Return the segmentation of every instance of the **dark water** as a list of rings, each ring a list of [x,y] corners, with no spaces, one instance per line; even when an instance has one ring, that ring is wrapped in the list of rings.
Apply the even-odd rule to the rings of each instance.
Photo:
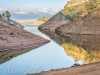
[[[36,73],[42,71],[46,71],[52,69],[66,68],[69,67],[73,66],[75,64],[79,64],[81,65],[87,63],[91,63],[99,61],[99,55],[98,51],[100,48],[98,48],[98,44],[97,40],[92,40],[96,37],[90,36],[73,36],[75,35],[71,36],[70,35],[66,37],[66,39],[59,36],[58,35],[49,33],[45,35],[46,34],[41,33],[37,28],[39,26],[25,26],[25,30],[26,30],[33,33],[41,36],[45,38],[50,40],[51,42],[43,46],[33,50],[31,49],[23,50],[13,51],[5,52],[7,53],[0,52],[0,75],[24,75],[32,73]],[[92,46],[91,42],[94,43]],[[92,37],[91,39],[89,38]]]

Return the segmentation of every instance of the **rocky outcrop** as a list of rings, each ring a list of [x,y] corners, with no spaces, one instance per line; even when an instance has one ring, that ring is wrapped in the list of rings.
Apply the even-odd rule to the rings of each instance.
[[[16,27],[23,28],[25,27],[23,26],[19,23],[13,20],[8,20],[8,22],[12,25]]]
[[[21,24],[15,21],[10,19],[11,16],[9,11],[6,11],[2,13],[2,16],[0,13],[0,17],[3,21],[4,20],[8,22],[12,25],[16,27],[23,28],[24,28]]]
[[[50,31],[51,32],[55,32],[55,29],[60,26],[69,22],[70,20],[70,19],[74,18],[71,16],[76,16],[80,14],[85,11],[86,11],[84,4],[87,0],[82,1],[84,0],[76,0],[78,1],[74,0],[70,0],[72,1],[68,1],[68,3],[66,3],[65,7],[64,5],[64,9],[59,12],[52,17],[47,21],[40,26],[39,29],[39,30],[49,32]],[[76,4],[75,5],[75,3],[76,3]],[[77,4],[78,4],[78,5],[77,6]],[[83,9],[85,10],[82,10]],[[69,15],[69,16],[68,17],[68,15]]]
[[[76,18],[74,19],[70,22],[64,25],[59,27],[56,29],[56,33],[57,33],[63,36],[69,34],[100,34],[100,22],[99,24],[100,20],[100,10],[96,10],[98,11],[93,12],[90,14],[89,14],[86,16],[82,18]]]
[[[55,32],[55,29],[63,24],[66,24],[69,20],[66,19],[66,15],[65,15],[60,12],[58,13],[52,17],[47,21],[41,25],[40,25],[38,29],[42,31],[49,32]]]
[[[76,13],[80,13],[83,12],[82,9],[84,9],[85,12],[85,9],[84,9],[84,4],[82,4],[82,3],[85,3],[85,1],[84,2],[82,0],[78,0],[78,1],[74,0],[69,1],[68,3],[66,3],[66,5],[64,6],[64,9],[59,12],[49,19],[49,20],[44,23],[41,26],[39,26],[39,30],[41,30],[41,31],[45,31],[45,32],[55,32],[55,30],[58,27],[69,22],[70,21],[70,19],[68,19],[68,14],[70,14],[70,16],[72,16],[72,14],[71,13],[75,13],[76,14]],[[70,9],[76,9],[71,12],[71,13],[69,13],[69,7]],[[79,2],[79,5],[76,5],[77,4],[77,2]],[[76,4],[74,4],[74,1]],[[73,5],[76,5],[76,6],[73,6]],[[80,7],[79,5],[81,5]],[[71,5],[71,4],[73,4]],[[81,4],[80,4],[81,3]],[[70,6],[70,7],[69,6]]]
[[[88,17],[93,15],[89,15],[87,17],[86,19],[85,16],[89,13],[87,12],[90,12],[90,10],[88,11],[88,5],[86,8],[86,4],[87,2],[89,3],[90,1],[90,5],[92,8],[89,8],[91,9],[91,13],[92,12],[100,8],[100,0],[94,0],[97,2],[95,3],[94,3],[94,7],[92,7],[93,5],[93,3],[91,6],[91,1],[93,2],[95,1],[89,0],[70,0],[72,1],[68,1],[68,2],[64,7],[64,9],[60,11],[60,12],[55,15],[50,19],[44,23],[39,27],[39,30],[47,32],[55,32],[56,27],[58,29],[60,29],[61,26],[62,30],[62,31],[66,31],[63,33],[72,33],[71,31],[75,32],[73,33],[82,34],[87,34],[89,33],[94,34],[94,31],[95,33],[95,28],[91,26],[90,27],[89,21],[91,22],[91,24],[96,23],[94,22],[90,21],[91,20],[93,19],[88,20],[87,22],[84,20],[90,18]],[[63,29],[65,26],[63,28],[63,25],[68,25],[65,27],[69,27],[65,29],[67,29],[68,30],[63,30]],[[87,23],[87,25],[88,27],[83,26]],[[97,26],[98,26],[98,21],[96,22]],[[95,34],[97,34],[100,32],[96,32]],[[98,19],[99,21],[99,17],[98,15]],[[94,17],[96,16],[92,17],[93,18],[96,18]],[[94,19],[94,21],[97,20],[95,19]],[[73,26],[70,25],[73,24]],[[59,30],[58,30],[59,32],[61,31]],[[85,32],[80,32],[83,31]],[[77,21],[79,22],[76,22]]]
[[[8,50],[17,49],[15,50],[19,49],[32,47],[30,48],[36,48],[45,44],[49,42],[49,41],[41,37],[31,33],[27,31],[20,27],[15,27],[17,26],[13,25],[7,21],[6,20],[2,20],[0,17],[0,51]]]

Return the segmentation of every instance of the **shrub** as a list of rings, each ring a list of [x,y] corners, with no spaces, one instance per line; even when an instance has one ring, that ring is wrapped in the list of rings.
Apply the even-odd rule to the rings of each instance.
[[[81,10],[78,12],[74,12],[76,11],[72,8],[68,8],[68,12],[66,16],[64,17],[67,19],[72,19],[77,17],[83,13],[83,11]]]
[[[9,11],[5,11],[6,17],[9,19],[11,16]]]
[[[89,0],[89,2],[85,4],[86,9],[88,13],[94,9],[98,6],[97,0]]]

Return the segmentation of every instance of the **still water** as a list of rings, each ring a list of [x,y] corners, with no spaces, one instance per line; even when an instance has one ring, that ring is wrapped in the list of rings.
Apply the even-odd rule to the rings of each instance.
[[[1,56],[0,57],[0,75],[24,75],[32,73],[36,73],[41,71],[45,71],[53,69],[57,69],[70,67],[74,65],[73,64],[77,63],[81,65],[85,63],[86,63],[83,59],[81,62],[80,56],[76,57],[73,56],[75,56],[71,51],[71,49],[76,51],[77,47],[72,45],[72,43],[69,43],[69,41],[61,37],[60,37],[57,35],[52,34],[48,34],[48,36],[42,33],[37,29],[39,27],[37,26],[25,26],[25,30],[29,31],[30,32],[43,37],[50,40],[51,42],[43,46],[36,49],[31,50],[29,49],[30,50],[25,50],[25,51],[24,53],[24,49],[22,53],[19,49],[19,52],[15,51],[13,51],[13,57],[12,55],[9,59],[8,56],[10,55],[6,56],[5,56],[6,54],[4,54],[1,52],[0,55],[1,55],[6,57],[1,59]],[[10,50],[7,54],[8,54],[11,53],[12,51],[10,53]],[[67,45],[66,40],[68,43]],[[68,50],[70,51],[65,51]],[[86,53],[85,51],[84,53]]]

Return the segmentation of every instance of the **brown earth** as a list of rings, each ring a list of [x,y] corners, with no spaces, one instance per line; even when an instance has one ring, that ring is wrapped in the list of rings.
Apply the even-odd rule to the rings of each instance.
[[[0,20],[0,51],[9,50],[14,49],[29,48],[29,47],[33,48],[38,47],[45,44],[49,42],[49,41],[39,36],[29,32],[23,29],[12,25],[6,21],[1,19]]]

